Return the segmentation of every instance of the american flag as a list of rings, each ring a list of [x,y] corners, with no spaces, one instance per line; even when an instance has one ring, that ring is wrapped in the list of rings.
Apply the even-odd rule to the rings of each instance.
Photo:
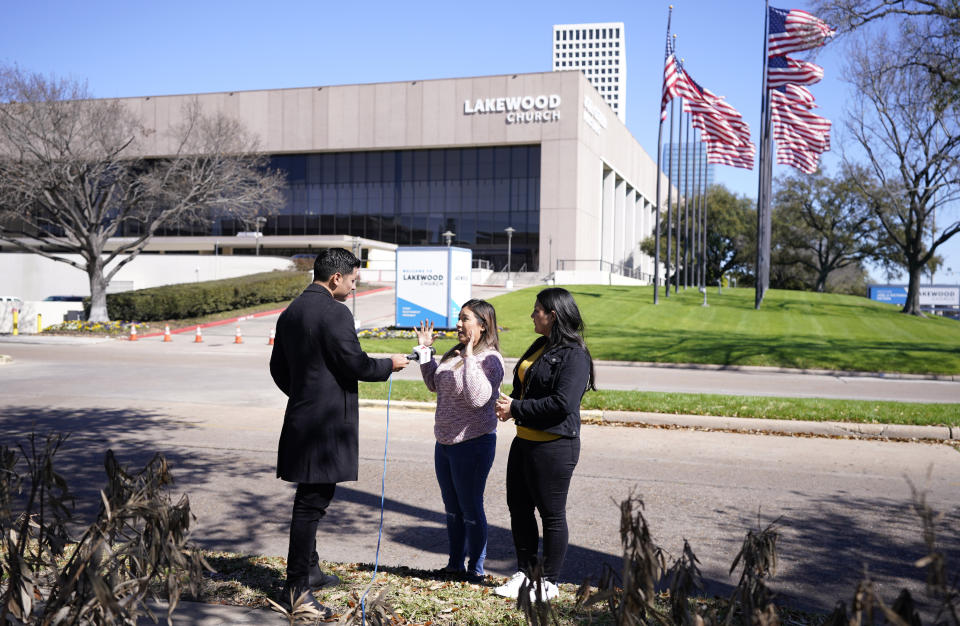
[[[777,142],[777,163],[791,165],[808,173],[815,172],[820,155],[830,149],[830,130],[832,125],[830,121],[811,112],[816,105],[806,102],[804,93],[784,89],[783,91],[773,90],[770,94],[772,133]]]
[[[824,72],[822,67],[810,62],[796,60],[786,56],[779,56],[768,59],[768,89],[773,89],[785,86],[789,84],[800,85],[809,85],[817,83],[823,78]]]
[[[836,33],[825,22],[805,11],[794,9],[790,11],[769,7],[769,33],[768,56],[773,57],[810,49],[823,45],[827,38],[831,37]]]
[[[700,131],[702,141],[706,147],[708,163],[724,164],[747,169],[753,169],[755,148],[750,141],[749,127],[743,120],[741,114],[721,97],[700,86],[684,71],[686,90],[683,109],[692,116],[692,125]]]
[[[675,55],[671,53],[666,60],[664,72],[663,92],[661,103],[661,120],[666,118],[666,106],[672,98],[679,97],[687,99],[698,100],[703,97],[699,87],[689,77],[677,61]]]

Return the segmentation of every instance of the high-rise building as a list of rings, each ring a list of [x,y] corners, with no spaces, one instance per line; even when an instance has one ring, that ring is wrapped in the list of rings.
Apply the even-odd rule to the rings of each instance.
[[[611,23],[567,24],[553,26],[553,51],[552,66],[554,71],[574,69],[580,69],[590,82],[599,92],[621,121],[625,123],[626,104],[625,100],[626,72],[624,26],[622,22]]]
[[[695,177],[702,176],[701,172],[696,169],[697,165],[694,160],[694,156],[704,161],[706,159],[705,144],[698,142],[681,143],[674,143],[663,145],[662,152],[661,167],[664,174],[668,175],[675,186],[679,186],[681,182],[681,174],[686,171],[689,165],[689,174],[684,182],[691,186],[698,183],[703,184]],[[714,164],[706,163],[705,174],[707,189],[714,183]],[[682,150],[678,149],[682,146]]]

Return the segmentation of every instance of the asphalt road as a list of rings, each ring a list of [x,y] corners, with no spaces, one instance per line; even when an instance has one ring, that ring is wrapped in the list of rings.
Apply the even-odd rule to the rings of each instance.
[[[928,502],[946,514],[940,526],[949,563],[960,563],[960,453],[948,445],[770,436],[672,430],[587,426],[583,432],[583,450],[569,498],[571,545],[562,578],[572,582],[599,576],[604,563],[617,568],[620,550],[618,503],[634,490],[644,499],[653,537],[675,557],[687,538],[698,556],[710,592],[727,593],[736,580],[726,573],[746,531],[780,517],[780,563],[773,585],[787,603],[829,611],[837,599],[849,600],[865,565],[891,603],[902,585],[922,596],[923,574],[911,565],[922,555],[921,528],[911,508],[909,480],[928,491]],[[0,442],[11,445],[31,430],[73,432],[59,462],[84,502],[81,520],[95,511],[105,449],[113,448],[124,463],[142,464],[157,450],[170,458],[179,490],[189,494],[198,520],[195,539],[208,548],[284,556],[292,490],[274,477],[276,445],[285,399],[268,378],[266,333],[245,332],[245,344],[233,345],[231,327],[221,334],[212,329],[203,345],[153,340],[0,345],[15,361],[0,366]],[[390,415],[383,542],[380,558],[383,564],[440,567],[444,562],[443,518],[432,465],[432,415],[393,411]],[[372,562],[375,555],[386,425],[384,410],[364,410],[361,416],[361,480],[341,485],[318,538],[323,559]],[[487,514],[491,526],[488,570],[509,575],[514,567],[503,484],[511,427],[504,426],[487,490]]]

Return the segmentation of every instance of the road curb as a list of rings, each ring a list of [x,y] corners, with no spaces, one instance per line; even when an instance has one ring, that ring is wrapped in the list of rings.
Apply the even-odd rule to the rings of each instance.
[[[763,433],[793,435],[805,435],[825,437],[855,437],[881,439],[945,441],[945,442],[960,441],[960,428],[947,426],[917,426],[913,425],[830,422],[733,417],[666,414],[642,412],[582,410],[580,415],[586,420],[595,420],[603,424],[627,424],[637,426],[688,428],[749,433]],[[390,408],[431,412],[435,411],[435,403],[399,400],[390,402]],[[360,406],[367,408],[384,408],[387,404],[386,400],[360,399]]]
[[[762,366],[711,364],[620,361],[594,360],[594,365],[630,367],[647,367],[652,368],[721,371],[735,371],[765,373],[778,373],[804,375],[826,375],[842,377],[865,377],[887,379],[960,381],[960,375],[940,374],[917,374],[893,372],[874,372],[854,370],[843,370]]]

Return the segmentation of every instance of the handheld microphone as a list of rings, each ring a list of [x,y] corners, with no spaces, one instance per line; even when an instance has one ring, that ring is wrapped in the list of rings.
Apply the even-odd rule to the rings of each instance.
[[[411,361],[419,361],[419,354],[415,351],[414,351],[409,354],[405,356]]]

